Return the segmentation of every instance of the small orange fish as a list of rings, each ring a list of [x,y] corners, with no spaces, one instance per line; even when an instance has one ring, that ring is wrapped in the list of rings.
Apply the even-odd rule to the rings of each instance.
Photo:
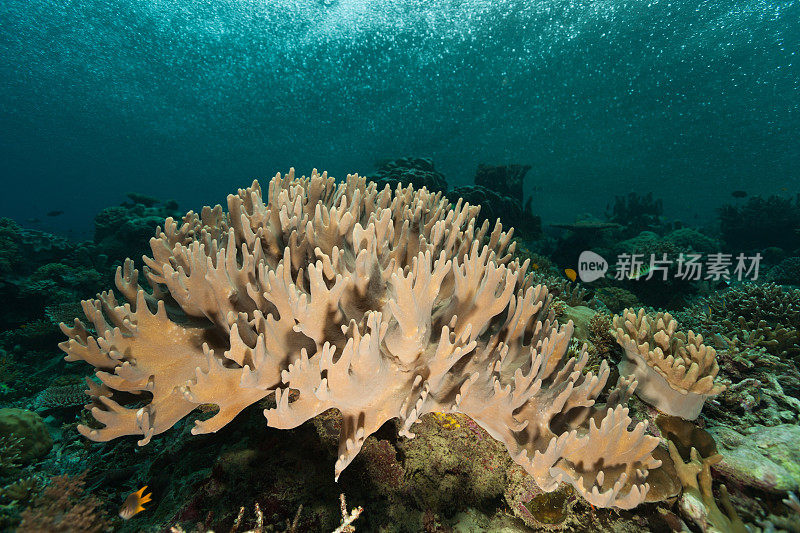
[[[574,282],[576,280],[577,276],[577,272],[573,269],[568,268],[564,270],[564,271],[566,275],[570,280]]]
[[[119,516],[125,520],[128,520],[138,513],[145,510],[144,504],[150,502],[152,493],[144,494],[144,491],[148,488],[145,486],[128,496],[120,508],[119,512]]]

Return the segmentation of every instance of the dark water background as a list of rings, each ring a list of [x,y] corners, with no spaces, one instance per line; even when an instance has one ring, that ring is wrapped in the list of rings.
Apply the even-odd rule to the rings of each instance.
[[[800,1],[698,1],[338,0],[325,1],[253,0],[174,1],[0,0],[0,215],[18,219],[41,218],[41,228],[90,235],[92,218],[100,208],[120,202],[129,190],[178,200],[184,209],[221,202],[230,191],[293,166],[305,174],[314,166],[340,177],[349,172],[371,173],[377,159],[409,155],[431,156],[453,186],[471,183],[477,164],[528,163],[527,194],[535,195],[534,210],[548,222],[570,221],[585,211],[600,215],[614,194],[651,191],[664,199],[665,214],[695,223],[713,218],[713,206],[734,201],[730,192],[793,194],[800,180]],[[43,216],[55,209],[66,212],[57,218]]]

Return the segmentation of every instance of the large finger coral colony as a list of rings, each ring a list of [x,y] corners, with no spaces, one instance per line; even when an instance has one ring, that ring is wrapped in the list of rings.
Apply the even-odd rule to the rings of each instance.
[[[402,436],[413,437],[413,424],[427,412],[459,412],[467,415],[499,441],[544,491],[565,480],[594,506],[631,508],[645,501],[647,472],[661,464],[651,455],[659,439],[646,435],[644,423],[633,425],[625,404],[635,384],[622,378],[603,405],[595,403],[610,375],[605,361],[595,373],[587,370],[587,348],[568,354],[573,323],[559,324],[550,308],[551,295],[527,273],[529,264],[512,258],[511,232],[502,232],[502,225],[475,227],[478,208],[459,201],[454,206],[440,194],[401,186],[381,190],[363,177],[349,176],[342,184],[323,173],[297,179],[292,172],[272,178],[265,198],[258,183],[229,196],[227,213],[219,206],[188,214],[180,221],[169,218],[151,241],[152,256],[144,259],[148,290],[139,285],[139,273],[129,260],[117,273],[116,286],[128,303],[120,303],[110,291],[82,304],[92,330],[79,321],[61,328],[70,338],[60,345],[70,361],[84,360],[95,367],[102,386],[90,380],[93,417],[105,427],[79,426],[82,435],[101,442],[127,435],[139,435],[141,446],[204,403],[219,406],[215,416],[196,423],[193,433],[214,432],[232,421],[240,411],[274,393],[276,406],[264,411],[269,426],[291,429],[333,407],[343,414],[336,477],[353,460],[367,437],[388,420],[399,417]]]

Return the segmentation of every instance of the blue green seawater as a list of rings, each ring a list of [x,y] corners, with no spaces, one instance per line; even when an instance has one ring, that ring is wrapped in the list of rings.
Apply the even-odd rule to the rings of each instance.
[[[431,157],[453,186],[471,183],[477,163],[533,165],[525,186],[544,222],[569,222],[582,212],[601,214],[614,195],[650,191],[664,199],[665,215],[695,223],[714,218],[713,208],[729,200],[734,189],[754,194],[793,194],[800,184],[800,1],[353,0],[1,0],[0,9],[0,213],[20,221],[33,220],[44,230],[89,235],[95,212],[120,201],[129,190],[178,200],[184,210],[224,201],[225,195],[255,178],[267,178],[292,166],[306,175],[314,166],[342,177],[349,172],[371,173],[376,160],[409,155]],[[52,210],[64,210],[62,217],[45,217]]]

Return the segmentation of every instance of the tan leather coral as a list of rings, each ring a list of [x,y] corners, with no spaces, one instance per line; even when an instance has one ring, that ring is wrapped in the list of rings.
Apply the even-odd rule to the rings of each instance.
[[[719,370],[715,348],[703,344],[703,338],[690,330],[687,335],[678,331],[678,322],[668,313],[659,312],[654,316],[648,316],[643,308],[637,312],[625,308],[621,316],[615,316],[613,321],[617,341],[624,349],[625,355],[619,366],[621,375],[633,375],[638,382],[636,393],[640,398],[665,413],[693,421],[698,417],[706,398],[716,395],[725,390],[725,385],[715,380]]]
[[[89,439],[103,441],[124,435],[140,435],[143,445],[201,404],[216,404],[220,409],[210,419],[196,423],[193,433],[214,432],[230,422],[242,409],[273,393],[277,406],[264,412],[269,426],[290,429],[333,407],[342,413],[343,421],[335,473],[337,478],[359,452],[365,439],[389,419],[398,418],[402,435],[411,439],[416,420],[429,412],[462,412],[499,440],[545,491],[554,490],[561,480],[569,483],[594,505],[631,508],[645,500],[647,471],[661,464],[650,455],[658,441],[645,433],[645,424],[632,425],[625,403],[636,383],[622,379],[604,407],[594,405],[610,374],[605,362],[595,374],[585,370],[588,357],[585,346],[575,358],[566,356],[573,326],[557,324],[550,309],[551,298],[545,286],[533,286],[525,264],[512,259],[511,235],[498,222],[489,235],[489,223],[474,227],[478,208],[412,187],[379,190],[363,177],[349,176],[343,184],[315,171],[310,178],[295,178],[294,172],[272,179],[266,199],[258,183],[229,197],[227,213],[219,206],[187,214],[181,222],[169,218],[151,241],[152,257],[146,257],[144,271],[153,292],[143,290],[130,260],[118,272],[116,286],[129,303],[119,304],[110,292],[83,304],[96,335],[77,320],[72,328],[61,326],[70,339],[61,345],[69,361],[84,360],[95,366],[101,385],[91,384],[92,415],[106,426],[100,429],[78,428]],[[128,407],[119,404],[117,390],[136,395],[142,400]]]

